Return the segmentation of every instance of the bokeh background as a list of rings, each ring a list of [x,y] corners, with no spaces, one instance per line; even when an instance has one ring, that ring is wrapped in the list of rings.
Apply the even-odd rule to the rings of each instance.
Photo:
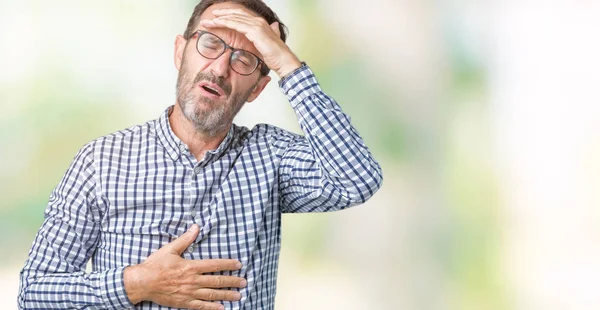
[[[491,309],[600,309],[600,38],[600,5],[597,1],[373,0],[272,0],[268,2],[290,28],[290,47],[314,69],[324,89],[340,102],[384,169],[384,188],[366,204],[339,213],[284,216],[283,243],[278,282],[277,309]],[[183,32],[196,1],[150,1],[0,0],[0,309],[16,309],[18,275],[40,223],[49,195],[81,146],[96,137],[158,117],[173,102],[176,76],[172,55],[175,35]],[[294,114],[273,82],[258,100],[244,107],[236,122],[246,126],[266,121],[299,133]]]

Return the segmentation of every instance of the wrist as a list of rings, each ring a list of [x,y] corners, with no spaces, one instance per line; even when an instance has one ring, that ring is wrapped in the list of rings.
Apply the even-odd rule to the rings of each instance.
[[[123,272],[123,279],[124,283],[125,291],[130,302],[134,305],[146,300],[145,295],[145,290],[143,286],[144,282],[142,278],[143,272],[140,272],[140,265],[133,265],[125,268]]]
[[[283,79],[285,77],[296,70],[302,66],[302,65],[301,61],[295,56],[287,62],[277,70],[275,70],[279,77]]]

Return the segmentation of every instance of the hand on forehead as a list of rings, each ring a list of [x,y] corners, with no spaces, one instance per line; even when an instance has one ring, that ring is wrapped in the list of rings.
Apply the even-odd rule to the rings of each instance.
[[[267,67],[275,71],[283,69],[281,72],[286,72],[301,65],[298,59],[281,38],[280,25],[277,21],[270,24],[262,17],[255,13],[249,12],[249,10],[238,4],[228,3],[210,6],[206,12],[201,15],[199,26],[206,28],[210,31],[214,30],[217,36],[223,35],[222,39],[231,46],[238,49],[244,49],[257,55]]]
[[[260,18],[264,20],[262,17],[240,4],[227,2],[215,4],[207,8],[200,16],[200,20],[212,19],[224,16],[243,17],[243,16],[252,17],[256,17]],[[214,14],[213,11],[218,11],[216,12],[220,14]]]
[[[229,44],[237,48],[245,48],[254,47],[244,34],[234,29],[226,27],[211,27],[207,30],[199,21],[210,20],[220,17],[241,18],[247,18],[249,17],[254,18],[258,17],[264,21],[259,15],[240,4],[228,2],[214,4],[207,8],[201,15],[196,29],[203,29],[212,32],[223,39]],[[217,11],[218,14],[214,14],[213,11]],[[246,45],[250,42],[250,46]],[[241,44],[242,46],[237,46]]]

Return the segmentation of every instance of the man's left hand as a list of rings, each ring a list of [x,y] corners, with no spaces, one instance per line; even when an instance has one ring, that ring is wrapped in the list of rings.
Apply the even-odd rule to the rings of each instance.
[[[252,42],[258,51],[262,54],[265,64],[282,78],[301,66],[301,62],[299,60],[285,43],[280,38],[279,24],[276,22],[270,25],[261,17],[255,16],[243,9],[223,9],[211,11],[217,18],[201,20],[200,24],[205,27],[210,28],[217,28],[222,27],[234,30],[243,34]]]

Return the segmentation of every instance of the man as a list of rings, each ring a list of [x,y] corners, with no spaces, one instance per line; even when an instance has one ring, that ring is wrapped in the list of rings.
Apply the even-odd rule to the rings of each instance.
[[[83,147],[50,197],[43,224],[36,237],[21,275],[19,305],[20,309],[113,309],[124,308],[153,309],[178,308],[201,309],[272,309],[274,305],[282,213],[332,211],[363,203],[377,191],[382,181],[381,170],[337,103],[322,91],[309,67],[300,62],[285,43],[285,27],[261,0],[204,0],[197,5],[184,34],[176,37],[174,62],[178,70],[177,101],[159,119],[96,139]],[[251,130],[233,125],[233,119],[244,103],[255,100],[270,80],[269,68],[281,77],[279,84],[297,115],[305,137],[268,125],[258,125]],[[89,258],[92,262],[92,272],[84,271]]]

